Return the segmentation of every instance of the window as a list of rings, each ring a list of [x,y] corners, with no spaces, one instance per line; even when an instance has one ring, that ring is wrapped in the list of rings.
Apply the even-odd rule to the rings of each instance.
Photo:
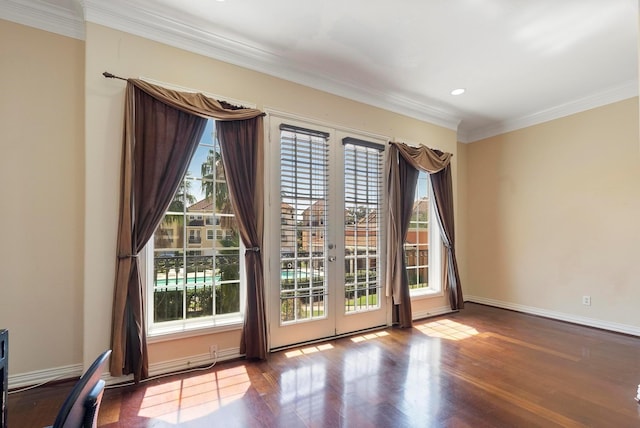
[[[235,218],[229,197],[221,155],[221,151],[214,132],[214,121],[210,120],[186,173],[163,219],[146,250],[146,270],[148,289],[148,317],[149,335],[180,332],[192,329],[230,325],[241,325],[243,313],[244,283],[244,271],[243,260],[240,256],[242,250]]]
[[[440,270],[440,263],[441,245],[440,234],[436,222],[430,220],[435,219],[432,202],[429,197],[430,191],[430,184],[427,172],[420,171],[418,178],[415,194],[412,214],[404,246],[405,249],[410,292],[412,297],[433,294],[441,290],[440,279],[437,274]]]
[[[197,229],[189,229],[189,244],[193,244],[198,245],[202,244],[201,237],[201,230]]]

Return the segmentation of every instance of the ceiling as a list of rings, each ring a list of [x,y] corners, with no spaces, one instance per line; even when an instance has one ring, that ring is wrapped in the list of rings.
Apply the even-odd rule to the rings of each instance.
[[[459,141],[469,142],[635,96],[638,92],[638,0],[324,0],[314,3],[295,0],[2,0],[0,17],[77,38],[84,38],[84,21],[90,21],[185,49],[457,130]],[[449,94],[455,88],[466,88],[465,94],[455,96]]]

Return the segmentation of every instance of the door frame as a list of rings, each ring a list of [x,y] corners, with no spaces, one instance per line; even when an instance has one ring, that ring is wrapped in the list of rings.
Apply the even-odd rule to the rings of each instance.
[[[314,342],[392,324],[391,298],[386,296],[384,279],[386,238],[384,231],[386,224],[386,199],[384,190],[386,185],[386,175],[383,167],[382,175],[383,187],[380,222],[380,239],[378,275],[380,284],[380,296],[381,312],[373,311],[344,314],[344,285],[337,286],[338,290],[333,292],[329,291],[327,306],[328,316],[324,321],[313,320],[297,323],[298,329],[290,325],[284,327],[280,326],[279,282],[280,262],[279,250],[280,246],[280,188],[280,139],[279,124],[284,123],[330,133],[329,142],[329,163],[342,172],[333,178],[333,182],[342,181],[338,191],[343,195],[344,189],[344,159],[342,147],[342,138],[347,137],[370,140],[384,145],[383,158],[383,165],[385,165],[387,153],[386,144],[390,139],[388,137],[342,127],[270,109],[265,109],[268,118],[265,122],[265,233],[264,237],[265,293],[269,349],[273,351],[304,343]],[[329,280],[333,283],[338,279],[338,284],[343,284],[342,274],[338,266],[344,266],[344,249],[343,228],[339,226],[329,230],[329,239],[334,241],[335,248],[328,255],[335,256],[334,268],[328,267]],[[283,332],[282,327],[287,329],[287,341],[277,335]],[[347,319],[353,327],[343,328],[342,323]],[[334,206],[333,210],[345,209],[343,203],[341,208]],[[339,214],[333,211],[334,218],[339,218]],[[370,316],[375,312],[380,316]],[[335,196],[336,200],[344,198]]]

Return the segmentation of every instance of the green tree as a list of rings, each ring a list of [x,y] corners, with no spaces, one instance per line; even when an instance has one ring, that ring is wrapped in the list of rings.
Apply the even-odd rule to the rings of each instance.
[[[202,178],[201,185],[201,189],[204,193],[206,198],[209,199],[215,195],[215,206],[219,212],[227,213],[231,213],[231,205],[229,197],[228,187],[226,183],[224,166],[220,152],[210,149],[206,159],[201,166],[201,174]]]
[[[235,229],[223,239],[219,241],[222,247],[229,247],[234,249],[224,250],[222,249],[217,251],[217,261],[216,266],[219,272],[221,281],[232,281],[240,279],[239,262],[240,253],[237,249],[239,245],[239,236],[236,230]],[[216,286],[216,313],[221,314],[238,312],[240,309],[240,290],[238,281],[233,283],[220,284]]]
[[[228,214],[232,214],[233,210],[230,198],[221,152],[210,149],[206,159],[201,166],[201,174],[202,178],[201,185],[201,190],[205,193],[205,197],[209,200],[215,196],[215,205],[217,213]],[[220,218],[220,226],[224,229],[229,229],[233,227],[233,220],[229,217],[224,216]]]
[[[168,211],[176,214],[166,214],[155,232],[155,248],[176,248],[182,245],[181,234],[180,232],[184,224],[184,218],[185,206],[193,205],[196,201],[196,197],[191,192],[191,186],[192,182],[188,172],[180,183],[169,206]]]
[[[210,149],[205,160],[201,166],[201,189],[208,201],[215,197],[215,211],[224,214],[233,214],[222,157],[219,151]],[[218,242],[223,247],[230,247],[235,249],[225,250],[221,249],[217,250],[216,266],[222,281],[237,280],[239,276],[239,237],[234,219],[227,216],[222,216],[218,224],[220,228],[226,231],[225,238]],[[217,285],[215,289],[216,297],[216,314],[232,313],[240,310],[239,305],[239,283],[230,283]]]
[[[189,173],[187,172],[184,179],[180,183],[172,201],[169,207],[168,211],[184,213],[185,209],[185,203],[187,207],[188,206],[193,204],[197,201],[195,196],[191,193],[192,189],[191,190],[192,181]]]

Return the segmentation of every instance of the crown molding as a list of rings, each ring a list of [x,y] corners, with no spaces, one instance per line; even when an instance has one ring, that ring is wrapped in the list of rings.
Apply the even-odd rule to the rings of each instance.
[[[80,40],[85,40],[85,33],[84,20],[81,16],[66,8],[53,5],[43,2],[37,2],[30,0],[2,0],[0,3],[0,18],[10,21]]]
[[[290,65],[283,64],[279,55],[257,46],[234,40],[152,11],[131,6],[127,7],[126,12],[115,3],[92,0],[83,0],[85,20],[101,25],[195,53],[256,71],[349,99],[432,123],[455,131],[461,120],[448,112],[398,95],[386,93],[375,89],[362,87],[353,82],[342,81],[325,76],[316,75]]]
[[[0,18],[81,40],[85,39],[85,21],[91,22],[205,56],[246,68],[369,105],[457,131],[457,140],[462,143],[469,143],[563,117],[633,97],[638,95],[638,81],[634,80],[598,93],[528,115],[499,122],[482,128],[466,129],[457,114],[444,108],[435,107],[427,101],[421,102],[398,94],[388,93],[375,88],[363,87],[356,82],[339,80],[311,73],[295,66],[284,64],[279,55],[258,46],[231,39],[207,30],[198,28],[183,21],[166,16],[149,9],[144,9],[118,1],[86,0],[74,0],[82,6],[84,14],[59,6],[31,0],[3,0],[0,4]]]
[[[638,96],[638,80],[632,80],[622,84],[594,94],[560,105],[525,116],[505,121],[486,127],[466,132],[459,132],[459,141],[469,143],[546,122],[568,116],[623,100]]]

